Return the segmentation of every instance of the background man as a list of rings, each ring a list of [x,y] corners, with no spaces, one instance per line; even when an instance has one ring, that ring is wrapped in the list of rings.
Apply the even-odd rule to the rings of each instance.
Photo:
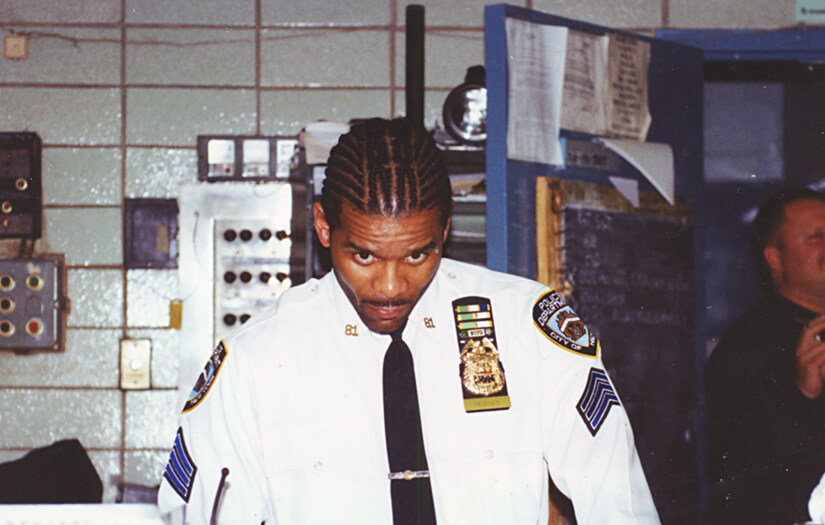
[[[628,419],[601,363],[597,339],[558,295],[538,283],[441,258],[450,222],[451,194],[446,168],[431,137],[402,120],[373,120],[354,126],[331,152],[320,202],[314,206],[315,227],[321,244],[330,249],[333,272],[285,292],[270,310],[246,323],[218,345],[184,408],[182,421],[159,494],[159,507],[173,519],[204,523],[214,511],[221,522],[396,524],[411,523],[542,524],[548,520],[548,473],[572,500],[579,524],[659,523],[636,451]]]
[[[711,522],[716,523],[791,523],[808,520],[807,499],[825,469],[825,398],[822,394],[825,345],[820,335],[825,329],[825,196],[806,188],[777,193],[761,207],[753,225],[754,252],[769,279],[762,300],[730,328],[711,355],[706,367],[709,449],[709,472],[712,484]]]

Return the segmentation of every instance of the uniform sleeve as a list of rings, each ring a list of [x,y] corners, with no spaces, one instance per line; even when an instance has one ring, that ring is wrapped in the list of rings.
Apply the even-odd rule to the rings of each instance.
[[[239,523],[260,524],[271,516],[266,497],[266,480],[261,466],[262,448],[257,429],[254,401],[251,385],[253,381],[247,362],[240,348],[231,348],[222,340],[211,356],[187,400],[180,418],[180,423],[162,479],[158,499],[158,506],[167,523],[209,523],[217,499],[216,516],[219,523]],[[222,477],[224,482],[218,495]]]
[[[572,309],[554,292],[548,292],[537,301],[533,309],[534,324],[533,331],[534,341],[540,350],[543,453],[553,482],[572,502],[579,525],[660,524],[659,518],[635,447],[632,429],[618,394],[601,361],[598,341]]]

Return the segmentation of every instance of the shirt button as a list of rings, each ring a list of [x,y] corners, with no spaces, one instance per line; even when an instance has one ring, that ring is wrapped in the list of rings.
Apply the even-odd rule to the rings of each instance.
[[[319,471],[323,469],[323,463],[320,461],[316,461],[313,466],[315,470]]]
[[[493,459],[495,455],[494,451],[491,449],[489,449],[485,451],[485,457],[488,459]]]
[[[454,273],[450,272],[449,274],[448,272],[448,277],[455,280],[456,276]]]
[[[318,290],[318,286],[317,285],[313,285],[310,290],[310,291],[314,293],[315,292]]]

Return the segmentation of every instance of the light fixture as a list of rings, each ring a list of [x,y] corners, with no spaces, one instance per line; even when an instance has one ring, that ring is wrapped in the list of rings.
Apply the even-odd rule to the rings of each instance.
[[[466,74],[464,83],[453,89],[446,98],[443,106],[442,115],[446,131],[456,140],[463,144],[475,146],[482,146],[486,140],[486,117],[487,95],[485,83],[485,66],[477,65],[468,68]]]

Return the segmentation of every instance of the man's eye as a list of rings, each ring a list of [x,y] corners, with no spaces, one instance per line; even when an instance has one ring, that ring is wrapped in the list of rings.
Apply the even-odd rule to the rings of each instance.
[[[424,252],[417,252],[419,251],[411,253],[408,257],[408,260],[413,263],[418,263],[423,262],[426,258],[427,254]]]
[[[818,242],[822,241],[825,236],[825,232],[820,231],[812,234],[807,238],[808,242]]]
[[[373,255],[369,252],[359,252],[355,254],[356,261],[362,264],[367,264],[373,261],[374,259]]]

